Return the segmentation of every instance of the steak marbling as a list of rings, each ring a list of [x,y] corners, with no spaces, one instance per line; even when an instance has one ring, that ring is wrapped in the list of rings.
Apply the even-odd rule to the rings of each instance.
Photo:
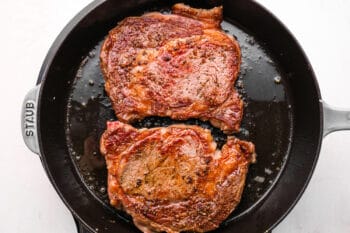
[[[195,9],[182,4],[175,4],[172,10],[173,14],[147,13],[140,17],[129,17],[120,22],[117,27],[111,30],[104,43],[100,54],[101,66],[105,80],[105,88],[119,121],[129,122],[149,116],[166,116],[179,120],[198,118],[202,120],[208,120],[215,126],[227,133],[231,133],[239,130],[243,108],[241,99],[234,88],[234,84],[239,72],[241,57],[239,45],[233,37],[224,33],[219,26],[222,20],[222,7],[217,7],[209,10]]]
[[[170,233],[185,231],[205,232],[215,229],[234,209],[240,200],[249,164],[255,160],[254,144],[229,136],[227,142],[219,151],[209,131],[198,126],[180,125],[174,125],[166,127],[139,130],[121,122],[107,122],[107,129],[101,137],[100,145],[101,151],[107,161],[108,175],[108,193],[111,205],[122,208],[131,215],[136,226],[145,233],[164,231]]]

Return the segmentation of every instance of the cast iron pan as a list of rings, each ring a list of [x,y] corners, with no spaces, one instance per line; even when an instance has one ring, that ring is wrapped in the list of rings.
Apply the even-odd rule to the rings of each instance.
[[[241,71],[236,86],[245,101],[244,117],[238,137],[255,143],[258,156],[257,163],[251,166],[249,172],[241,202],[237,208],[215,232],[264,232],[272,229],[290,210],[300,197],[310,178],[317,160],[323,134],[323,107],[317,83],[311,66],[300,47],[287,29],[269,12],[254,1],[233,0],[231,1],[182,1],[194,7],[208,8],[222,4],[224,8],[224,20],[222,27],[227,33],[236,37],[242,49],[242,62]],[[58,37],[51,48],[42,67],[37,85],[26,97],[23,107],[23,135],[26,143],[31,150],[39,154],[45,169],[56,190],[86,232],[138,232],[128,215],[111,207],[106,193],[106,171],[104,159],[99,152],[98,144],[100,136],[106,127],[106,121],[116,119],[109,100],[104,91],[104,82],[99,66],[99,53],[102,42],[110,29],[126,16],[137,16],[149,11],[159,11],[168,13],[171,6],[178,1],[134,0],[127,1],[105,0],[98,0],[86,7],[70,22]],[[137,128],[165,126],[180,122],[168,118],[150,117],[134,124]],[[182,123],[199,125],[211,130],[219,146],[225,143],[226,137],[221,131],[204,122],[195,119],[191,119]],[[326,128],[326,132],[344,127],[336,128]],[[331,114],[338,113],[327,108]]]

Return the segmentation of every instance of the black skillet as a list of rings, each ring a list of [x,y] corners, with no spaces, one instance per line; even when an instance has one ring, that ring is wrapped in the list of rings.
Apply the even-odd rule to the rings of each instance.
[[[257,163],[251,166],[241,203],[216,232],[262,232],[269,231],[281,221],[298,201],[309,181],[317,160],[323,136],[333,131],[350,127],[348,112],[333,109],[322,102],[316,79],[309,62],[299,45],[284,25],[265,9],[254,1],[234,0],[221,2],[220,1],[181,1],[195,7],[207,8],[222,4],[224,8],[224,18],[223,29],[236,37],[240,44],[242,52],[242,68],[236,87],[246,102],[242,130],[237,136],[255,143],[258,156]],[[131,0],[127,1],[105,0],[97,0],[85,8],[65,27],[52,46],[41,69],[36,87],[28,93],[23,104],[22,123],[23,137],[28,147],[39,155],[45,169],[53,185],[62,199],[86,232],[138,232],[128,215],[109,206],[106,191],[106,172],[104,160],[99,154],[98,141],[107,120],[116,119],[104,90],[98,57],[101,43],[109,30],[125,17],[139,15],[149,11],[161,11],[168,14],[171,5],[178,1],[150,0]],[[150,127],[170,125],[177,122],[166,118],[151,117],[133,125],[137,127]],[[189,124],[196,124],[211,129],[216,141],[221,145],[225,142],[226,136],[209,124],[193,119],[183,122]]]

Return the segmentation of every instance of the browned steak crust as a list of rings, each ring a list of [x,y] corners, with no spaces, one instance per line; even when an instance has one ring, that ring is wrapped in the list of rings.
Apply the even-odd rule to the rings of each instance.
[[[129,122],[149,116],[167,116],[174,119],[183,120],[191,118],[198,118],[202,120],[208,120],[215,126],[228,133],[239,130],[243,109],[242,102],[233,86],[239,72],[241,57],[239,45],[233,37],[224,33],[219,26],[222,20],[222,7],[217,7],[210,10],[204,10],[191,8],[182,4],[176,4],[173,8],[173,14],[148,13],[140,17],[129,17],[120,22],[117,27],[111,30],[104,43],[100,54],[101,66],[105,80],[105,89],[109,96],[118,119],[123,122]]]
[[[227,143],[218,151],[209,130],[196,126],[180,125],[174,125],[167,127],[138,130],[127,124],[116,121],[107,123],[107,129],[101,137],[100,148],[107,162],[108,174],[108,192],[111,205],[122,208],[132,216],[136,226],[144,232],[167,232],[172,233],[184,231],[190,231],[203,232],[215,229],[234,209],[240,200],[249,164],[255,159],[254,144],[232,137],[228,137]]]

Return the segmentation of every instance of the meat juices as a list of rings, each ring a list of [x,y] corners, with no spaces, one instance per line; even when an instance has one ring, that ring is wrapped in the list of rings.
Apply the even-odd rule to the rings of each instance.
[[[222,20],[222,7],[218,7],[208,10],[196,9],[180,4],[175,4],[172,9],[173,14],[167,15],[155,12],[138,17],[129,17],[120,22],[115,28],[110,31],[104,43],[100,54],[101,66],[105,80],[105,89],[111,100],[113,108],[119,120],[126,123],[141,119],[148,116],[157,116],[168,117],[178,120],[185,120],[191,118],[197,118],[205,121],[209,120],[211,124],[227,133],[238,132],[243,112],[243,103],[234,87],[239,71],[241,60],[241,53],[237,41],[231,36],[224,33],[221,29],[220,24]]]
[[[184,231],[190,231],[203,232],[213,230],[231,213],[239,202],[241,197],[249,164],[255,160],[255,150],[253,144],[233,137],[228,137],[227,143],[218,151],[209,130],[196,126],[180,125],[148,129],[137,129],[125,123],[116,121],[107,123],[107,129],[101,138],[100,147],[107,163],[108,173],[108,193],[112,205],[116,207],[122,207],[127,213],[131,215],[136,226],[144,232],[163,232],[174,233]]]

